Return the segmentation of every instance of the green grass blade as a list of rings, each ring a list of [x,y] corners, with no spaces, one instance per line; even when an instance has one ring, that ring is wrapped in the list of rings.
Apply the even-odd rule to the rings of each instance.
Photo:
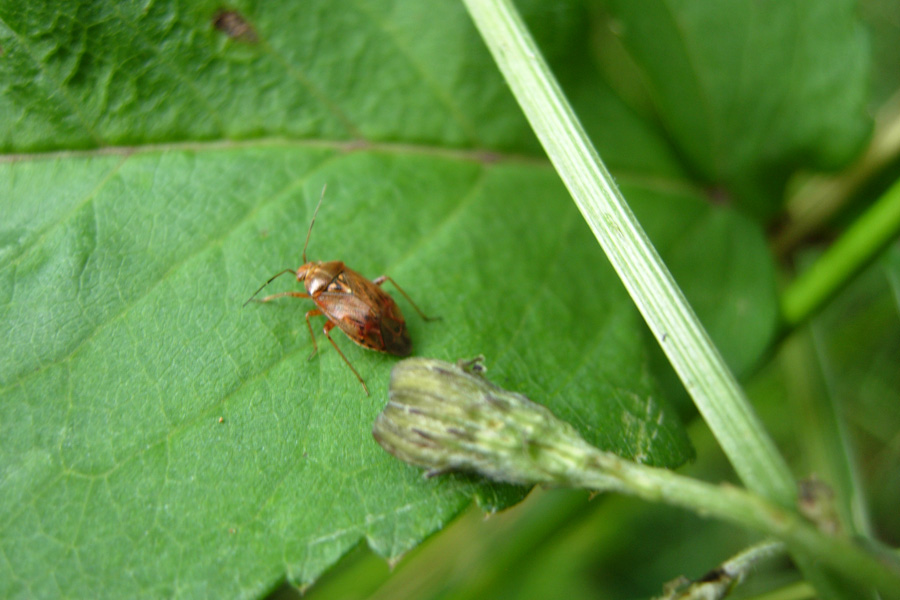
[[[521,20],[509,0],[465,0],[465,4],[539,139],[589,225],[672,364],[743,481],[750,488],[785,505],[792,503],[795,493],[793,480],[786,464],[750,406],[744,394],[635,218],[582,128]]]

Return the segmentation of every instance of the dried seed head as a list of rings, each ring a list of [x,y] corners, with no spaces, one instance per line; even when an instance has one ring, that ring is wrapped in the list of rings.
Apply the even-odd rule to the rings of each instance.
[[[454,364],[427,358],[407,358],[396,365],[391,374],[389,403],[375,421],[373,436],[384,449],[403,461],[428,469],[427,477],[453,471],[475,471],[495,480],[524,484],[551,483],[566,485],[573,481],[571,474],[584,468],[596,451],[584,441],[571,425],[556,418],[549,410],[520,394],[501,389],[484,378],[483,356]]]

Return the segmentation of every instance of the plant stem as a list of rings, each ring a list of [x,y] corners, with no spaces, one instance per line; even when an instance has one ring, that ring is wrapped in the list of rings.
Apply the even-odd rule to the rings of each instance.
[[[849,228],[834,245],[784,291],[781,301],[783,319],[788,326],[795,327],[817,311],[854,275],[878,255],[900,232],[900,181],[898,181]]]
[[[762,426],[742,391],[637,221],[578,121],[510,0],[464,0],[469,12],[549,157],[644,318],[740,477],[748,487],[785,506],[793,505],[796,492],[790,470]]]
[[[720,518],[770,535],[786,543],[790,548],[829,566],[835,571],[860,584],[877,588],[886,598],[900,598],[900,567],[894,559],[879,560],[845,537],[826,535],[796,513],[761,497],[736,487],[725,485],[717,486],[673,473],[667,470],[630,462],[613,454],[592,449],[587,468],[581,471],[581,480],[571,482],[575,486],[604,490],[613,489],[651,501],[662,502],[689,509],[702,515]],[[614,478],[618,485],[609,486],[610,477]],[[585,452],[585,446],[579,446],[575,452]]]
[[[765,540],[746,549],[726,561],[696,581],[691,581],[683,577],[678,578],[665,586],[663,595],[655,600],[717,600],[727,597],[734,587],[742,582],[745,577],[761,562],[786,551],[785,544],[779,541]]]

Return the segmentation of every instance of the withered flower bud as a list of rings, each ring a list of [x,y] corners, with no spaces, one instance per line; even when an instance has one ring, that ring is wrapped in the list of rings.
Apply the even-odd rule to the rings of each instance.
[[[388,404],[375,421],[373,436],[384,449],[405,462],[428,469],[427,477],[453,471],[474,471],[495,480],[521,484],[548,484],[571,485],[582,480],[585,468],[595,463],[599,451],[588,444],[571,425],[558,419],[546,408],[519,394],[502,389],[484,378],[483,356],[468,360],[461,360],[454,364],[428,358],[412,358],[401,361],[392,369]],[[621,487],[610,479],[604,482],[607,489]]]
[[[635,495],[645,500],[689,508],[701,515],[720,518],[779,537],[782,542],[769,542],[735,558],[686,588],[679,584],[668,589],[666,597],[707,597],[729,591],[758,557],[783,551],[783,542],[810,560],[817,560],[849,579],[865,571],[864,582],[886,590],[897,581],[893,562],[842,536],[825,535],[796,513],[755,494],[730,485],[714,485],[677,474],[665,469],[636,463],[588,445],[572,426],[556,418],[551,412],[522,395],[502,389],[484,379],[483,357],[453,364],[425,358],[406,359],[395,366],[391,375],[389,403],[376,420],[372,434],[383,448],[401,460],[428,469],[426,477],[453,471],[474,471],[494,480],[528,485],[549,484],[570,486],[599,491],[616,491]]]

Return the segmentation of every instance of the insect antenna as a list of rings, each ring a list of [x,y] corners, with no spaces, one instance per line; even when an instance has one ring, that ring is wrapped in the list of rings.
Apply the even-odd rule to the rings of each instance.
[[[306,251],[315,220],[319,209],[324,198],[325,192],[327,188],[327,183],[323,187],[321,194],[320,199],[314,212],[314,214],[309,227],[304,246],[302,257],[303,264],[306,264],[308,262],[306,258]]]
[[[296,275],[296,271],[288,268],[280,272],[273,276],[260,287],[241,307],[244,307],[261,291],[268,285],[277,278],[286,273],[291,273]]]

